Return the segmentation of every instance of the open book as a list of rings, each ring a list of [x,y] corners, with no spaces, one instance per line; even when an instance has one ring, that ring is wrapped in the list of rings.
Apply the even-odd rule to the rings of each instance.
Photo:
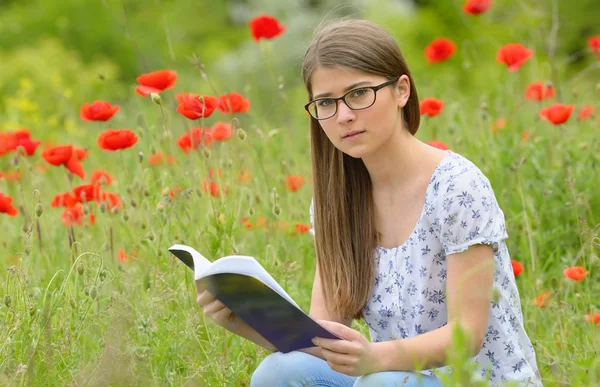
[[[227,256],[211,262],[194,249],[186,245],[176,244],[167,249],[194,271],[194,280],[197,281],[242,320],[263,336],[281,352],[285,353],[303,348],[314,347],[311,338],[320,337],[336,339],[341,339],[323,327],[306,314],[285,291],[253,257],[245,256]]]

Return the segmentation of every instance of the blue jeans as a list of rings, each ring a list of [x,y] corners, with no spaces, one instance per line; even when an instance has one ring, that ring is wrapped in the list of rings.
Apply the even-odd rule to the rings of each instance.
[[[285,354],[280,352],[272,353],[263,360],[253,374],[251,381],[251,387],[314,387],[318,386],[335,387],[417,387],[439,387],[443,385],[437,378],[418,373],[406,372],[379,372],[358,377],[354,377],[339,373],[331,369],[327,362],[317,357],[298,351],[293,351]]]

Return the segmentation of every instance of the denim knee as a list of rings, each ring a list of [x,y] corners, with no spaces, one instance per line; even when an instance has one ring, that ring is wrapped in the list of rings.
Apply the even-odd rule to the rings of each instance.
[[[403,372],[395,371],[393,372],[379,372],[366,375],[359,377],[357,381],[355,382],[354,387],[417,387],[442,386],[437,379],[412,372]]]

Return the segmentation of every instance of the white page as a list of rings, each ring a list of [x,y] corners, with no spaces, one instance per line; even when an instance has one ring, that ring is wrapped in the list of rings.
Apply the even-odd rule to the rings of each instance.
[[[302,310],[295,302],[285,291],[258,262],[255,258],[247,256],[227,256],[217,260],[212,263],[195,249],[187,245],[175,244],[170,249],[184,250],[191,254],[194,262],[194,279],[198,280],[207,276],[215,274],[227,273],[247,275],[258,279],[271,289],[279,294],[292,304],[302,311]]]

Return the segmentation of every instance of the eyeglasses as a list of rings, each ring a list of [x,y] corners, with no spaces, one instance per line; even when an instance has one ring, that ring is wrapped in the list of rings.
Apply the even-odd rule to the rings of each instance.
[[[304,107],[312,117],[318,120],[323,120],[331,118],[337,113],[338,105],[338,101],[341,100],[352,110],[362,110],[370,107],[376,102],[376,92],[381,89],[396,82],[401,77],[396,77],[395,79],[388,81],[377,86],[370,86],[353,89],[342,96],[337,98],[319,98],[309,102]]]

